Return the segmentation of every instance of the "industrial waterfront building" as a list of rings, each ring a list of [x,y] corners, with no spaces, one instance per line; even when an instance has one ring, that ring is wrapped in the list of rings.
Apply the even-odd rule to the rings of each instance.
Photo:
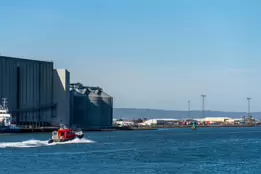
[[[100,87],[84,87],[87,92],[83,93],[81,88],[70,88],[70,72],[65,69],[53,69],[53,62],[41,61],[0,56],[0,97],[8,98],[8,104],[9,110],[17,124],[21,126],[40,127],[63,124],[70,126],[75,126],[81,128],[107,128],[112,126],[112,97],[103,92]],[[83,95],[86,97],[77,97]]]
[[[97,87],[91,87],[83,86],[82,84],[78,83],[76,84],[71,84],[70,98],[71,112],[70,114],[72,119],[71,123],[77,127],[91,128],[92,129],[107,128],[112,126],[113,115],[113,111],[112,107],[113,103],[113,98],[104,92],[101,88]]]

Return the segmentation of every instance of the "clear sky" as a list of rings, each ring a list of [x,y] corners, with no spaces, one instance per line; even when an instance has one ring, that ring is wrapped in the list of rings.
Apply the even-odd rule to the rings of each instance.
[[[0,55],[45,60],[53,60],[56,68],[67,68],[71,73],[71,81],[76,82],[80,81],[86,85],[100,86],[108,93],[114,97],[114,107],[127,107],[182,110],[187,110],[187,101],[191,99],[191,109],[196,110],[201,109],[201,94],[206,94],[206,109],[210,110],[233,111],[247,111],[247,102],[246,97],[252,97],[251,104],[251,111],[261,111],[261,12],[260,7],[261,1],[257,0],[166,0],[79,0],[75,1],[67,0],[46,0],[42,1],[30,0],[6,0],[0,2]]]

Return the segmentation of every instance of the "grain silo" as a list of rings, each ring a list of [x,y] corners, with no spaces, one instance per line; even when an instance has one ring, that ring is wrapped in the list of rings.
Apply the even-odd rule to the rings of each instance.
[[[105,128],[110,127],[111,127],[113,118],[113,101],[112,97],[107,94],[106,93],[102,91],[100,94],[102,100],[101,109],[101,113],[102,117],[101,122],[101,126]]]
[[[74,90],[70,91],[71,95],[70,94],[71,98],[70,100],[71,104],[71,116],[73,115],[70,120],[73,125],[76,124],[75,126],[78,127],[85,127],[84,123],[86,122],[86,110],[87,112],[86,105],[86,95],[82,94],[81,92],[76,90]]]
[[[78,84],[71,84],[72,89],[71,90],[71,117],[72,123],[76,126],[80,128],[91,129],[95,129],[108,128],[112,126],[112,97],[102,91],[102,89],[98,87],[88,87],[81,85],[83,84],[76,83]],[[76,108],[78,108],[78,111],[76,111]]]
[[[93,129],[100,129],[102,125],[101,126],[102,119],[102,115],[101,111],[102,107],[102,100],[99,94],[98,96],[94,91],[92,91],[88,94],[87,107],[87,115],[88,119],[87,122],[88,128]]]

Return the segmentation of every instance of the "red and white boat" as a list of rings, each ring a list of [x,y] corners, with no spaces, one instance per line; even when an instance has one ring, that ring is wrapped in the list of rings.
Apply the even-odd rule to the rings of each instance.
[[[63,126],[57,131],[53,131],[52,134],[52,140],[51,138],[48,142],[49,144],[55,142],[63,142],[72,140],[76,138],[80,138],[79,139],[83,138],[84,135],[82,131],[80,130],[73,130],[64,126]]]

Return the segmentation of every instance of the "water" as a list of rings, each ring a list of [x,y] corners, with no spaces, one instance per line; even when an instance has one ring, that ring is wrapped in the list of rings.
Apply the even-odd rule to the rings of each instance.
[[[50,136],[48,133],[36,134],[0,135],[0,174],[14,174],[26,171],[27,174],[61,174],[65,173],[84,174],[88,173],[103,174],[131,174],[129,173],[144,174],[197,173],[261,173],[261,128],[200,128],[195,131],[188,129],[164,129],[153,131],[133,131],[111,132],[86,132],[85,139],[59,144],[48,145],[47,141]]]

